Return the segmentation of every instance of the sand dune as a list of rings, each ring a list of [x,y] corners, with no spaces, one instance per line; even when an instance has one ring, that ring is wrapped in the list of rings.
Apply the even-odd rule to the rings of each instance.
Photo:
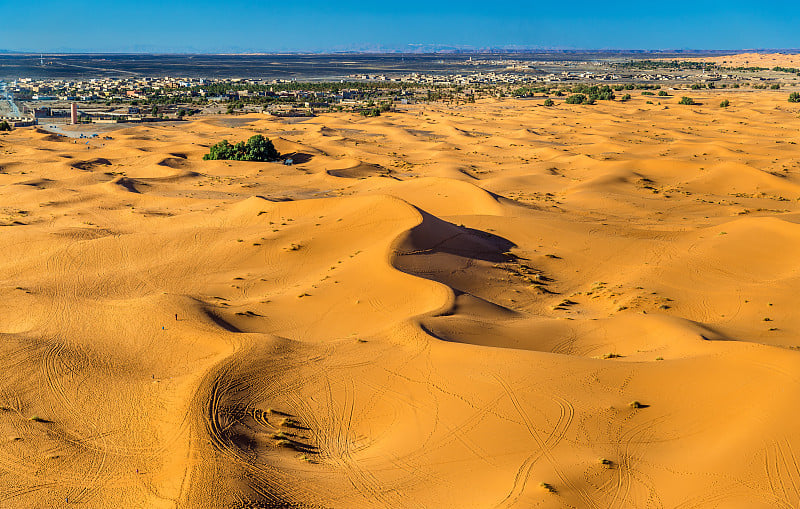
[[[491,507],[797,507],[800,503],[799,434],[793,420],[800,389],[800,317],[796,312],[800,267],[800,120],[782,92],[692,91],[702,106],[678,106],[676,97],[576,106],[506,99],[459,106],[425,105],[369,119],[336,113],[291,123],[255,115],[198,120],[175,127],[145,126],[114,131],[111,140],[74,141],[25,128],[0,136],[0,264],[2,271],[0,318],[0,506],[7,507]],[[223,139],[240,140],[264,132],[295,164],[201,160],[209,145]],[[732,101],[727,111],[716,106],[723,97]]]
[[[681,59],[691,61],[701,61],[712,62],[725,67],[764,67],[771,68],[777,66],[793,68],[800,66],[800,55],[791,53],[742,53],[740,54],[712,57],[693,57]]]

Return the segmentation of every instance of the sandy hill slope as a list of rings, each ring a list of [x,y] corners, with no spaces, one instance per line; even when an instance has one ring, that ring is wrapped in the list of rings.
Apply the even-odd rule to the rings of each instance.
[[[800,68],[800,54],[794,53],[743,53],[739,54],[713,57],[692,57],[681,60],[711,62],[724,67],[758,67],[771,68],[775,67],[796,68]]]
[[[800,503],[800,439],[794,406],[800,395],[800,255],[800,107],[786,102],[787,91],[692,91],[700,106],[679,106],[675,97],[544,108],[541,100],[498,100],[469,105],[422,105],[368,119],[348,114],[324,115],[295,123],[256,115],[122,129],[86,144],[29,128],[0,136],[0,368],[0,507],[267,507],[396,508],[595,507],[797,507]],[[297,164],[201,161],[209,145],[225,138],[235,142],[260,132]]]

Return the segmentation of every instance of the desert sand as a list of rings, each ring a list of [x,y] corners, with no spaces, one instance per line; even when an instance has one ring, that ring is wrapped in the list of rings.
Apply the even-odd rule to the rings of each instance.
[[[173,126],[145,125],[111,132],[112,139],[70,140],[28,127],[0,137],[0,263],[2,270],[0,321],[0,507],[200,507],[464,508],[797,507],[800,501],[800,439],[795,404],[800,398],[800,206],[800,106],[786,102],[788,91],[682,91],[667,99],[635,95],[631,101],[544,107],[541,100],[488,100],[468,105],[411,105],[373,119],[343,113],[293,120],[261,116],[211,117]],[[201,161],[210,143],[245,139],[263,133],[296,164]],[[693,95],[699,106],[678,106],[680,95]]]
[[[713,57],[693,57],[682,59],[689,61],[700,61],[711,62],[724,67],[757,67],[772,68],[777,66],[791,68],[796,68],[800,67],[800,54],[792,53],[743,53],[739,54]]]

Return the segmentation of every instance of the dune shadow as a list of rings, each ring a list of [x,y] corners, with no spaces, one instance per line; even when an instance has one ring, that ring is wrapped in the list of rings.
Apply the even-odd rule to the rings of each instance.
[[[451,223],[441,219],[421,209],[417,208],[423,219],[419,225],[410,231],[402,246],[398,250],[398,254],[402,256],[446,254],[493,263],[503,263],[515,258],[509,251],[517,246],[507,239],[489,232]]]
[[[96,158],[91,160],[83,161],[78,161],[70,164],[71,167],[77,169],[84,171],[91,171],[98,167],[105,166],[109,166],[113,164],[107,159],[103,158]]]
[[[292,153],[282,154],[283,159],[291,159],[293,164],[303,164],[309,162],[314,158],[311,154],[299,152],[294,152]]]
[[[243,332],[242,330],[227,321],[215,313],[209,310],[205,310],[205,314],[207,315],[210,320],[223,329],[230,332],[239,333]]]

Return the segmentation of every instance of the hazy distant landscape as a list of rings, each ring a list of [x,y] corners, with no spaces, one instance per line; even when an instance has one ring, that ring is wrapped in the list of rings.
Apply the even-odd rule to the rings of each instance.
[[[425,72],[438,73],[455,73],[468,71],[473,68],[463,63],[471,57],[478,61],[504,60],[508,59],[550,61],[623,60],[629,58],[676,58],[688,56],[707,56],[729,53],[696,51],[678,52],[641,52],[555,51],[536,53],[498,51],[493,53],[385,54],[345,54],[323,55],[310,54],[268,55],[160,55],[138,54],[127,55],[111,54],[90,55],[72,54],[41,56],[37,54],[18,55],[0,54],[0,77],[7,80],[24,77],[39,78],[82,78],[120,76],[172,76],[204,78],[324,79],[337,79],[353,74]]]

